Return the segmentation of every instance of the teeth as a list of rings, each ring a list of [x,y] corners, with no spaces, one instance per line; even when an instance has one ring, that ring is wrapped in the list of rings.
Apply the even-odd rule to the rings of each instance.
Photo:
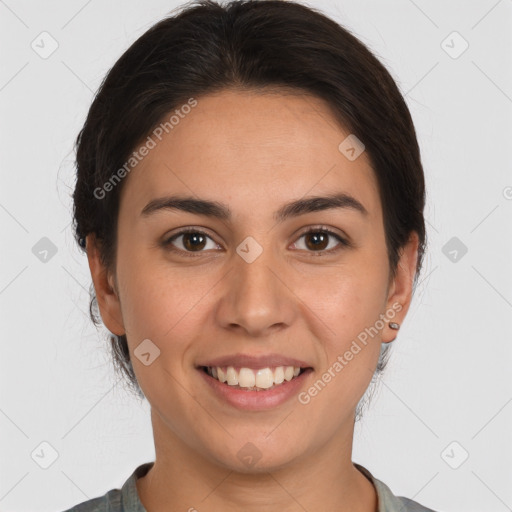
[[[256,387],[266,389],[271,388],[274,384],[274,376],[272,370],[269,368],[262,369],[258,369],[255,378],[255,383]],[[252,370],[247,370],[251,373],[253,373]],[[241,371],[242,372],[243,368]]]
[[[277,384],[281,384],[284,380],[284,370],[282,366],[278,367],[274,370],[274,383]]]
[[[255,376],[254,372],[250,369],[246,368],[241,368],[239,372],[239,380],[237,383],[241,387],[247,388],[250,387],[254,387],[255,385]],[[228,380],[228,384],[232,384],[229,382]],[[233,371],[234,373],[234,368]]]
[[[207,367],[208,374],[220,381],[232,386],[249,389],[269,389],[276,385],[282,384],[285,381],[289,381],[298,376],[300,372],[300,367],[286,366],[279,366],[272,369],[268,367],[260,369],[253,369],[242,367],[238,371],[231,365],[226,368],[218,367]]]
[[[237,385],[239,384],[238,379],[238,375],[234,368],[230,366],[227,369],[226,375],[227,379],[227,383],[232,386]]]

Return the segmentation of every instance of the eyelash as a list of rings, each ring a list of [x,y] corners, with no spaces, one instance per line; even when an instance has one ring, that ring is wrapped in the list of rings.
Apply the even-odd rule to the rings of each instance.
[[[351,247],[351,244],[345,239],[333,231],[323,226],[318,226],[316,227],[310,227],[299,236],[297,240],[310,233],[323,233],[333,237],[339,241],[341,246],[332,249],[319,251],[307,251],[316,256],[330,255],[337,252],[343,248]],[[178,253],[187,257],[196,257],[206,251],[184,251],[173,246],[172,242],[177,239],[180,235],[191,233],[203,235],[215,242],[212,237],[202,230],[194,228],[184,228],[184,229],[173,235],[162,243],[163,247],[173,252]]]

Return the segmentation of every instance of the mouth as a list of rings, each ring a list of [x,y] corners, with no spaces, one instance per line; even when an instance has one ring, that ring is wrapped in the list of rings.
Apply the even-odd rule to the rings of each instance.
[[[228,366],[199,366],[198,368],[212,378],[225,385],[231,388],[246,391],[258,391],[263,392],[272,390],[298,378],[304,373],[313,369],[309,367],[290,366],[278,366],[259,368],[240,367]]]

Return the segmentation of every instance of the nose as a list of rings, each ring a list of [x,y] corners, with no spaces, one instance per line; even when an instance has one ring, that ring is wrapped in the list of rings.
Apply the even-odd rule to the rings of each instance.
[[[278,257],[267,247],[254,261],[246,260],[236,252],[233,257],[233,266],[223,283],[224,288],[217,311],[217,319],[224,329],[237,330],[249,337],[264,337],[278,330],[284,329],[292,324],[297,313],[296,298],[292,291],[293,285],[286,278],[286,273],[281,266]]]

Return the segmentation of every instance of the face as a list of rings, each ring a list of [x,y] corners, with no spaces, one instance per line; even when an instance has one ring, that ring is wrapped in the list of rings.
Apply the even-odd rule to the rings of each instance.
[[[402,253],[396,277],[391,280],[377,183],[366,152],[351,160],[338,147],[350,133],[337,124],[325,103],[312,96],[225,91],[196,99],[198,104],[171,129],[125,179],[120,202],[115,273],[105,273],[89,236],[88,255],[103,320],[111,332],[127,335],[131,358],[139,384],[152,407],[153,425],[172,443],[180,443],[207,461],[239,471],[251,471],[246,454],[258,458],[257,468],[275,469],[322,452],[326,446],[351,444],[355,410],[375,371],[382,342],[392,341],[397,334],[388,327],[387,320],[400,323],[408,308],[416,260],[417,240],[412,239]],[[280,366],[301,367],[299,375],[267,390],[273,379],[280,380]],[[224,372],[244,386],[260,384],[261,390],[242,389],[219,381]],[[206,374],[203,366],[215,366],[218,379]],[[170,202],[171,196],[197,201]],[[332,198],[311,203],[313,197]],[[285,206],[300,201],[294,208]]]

